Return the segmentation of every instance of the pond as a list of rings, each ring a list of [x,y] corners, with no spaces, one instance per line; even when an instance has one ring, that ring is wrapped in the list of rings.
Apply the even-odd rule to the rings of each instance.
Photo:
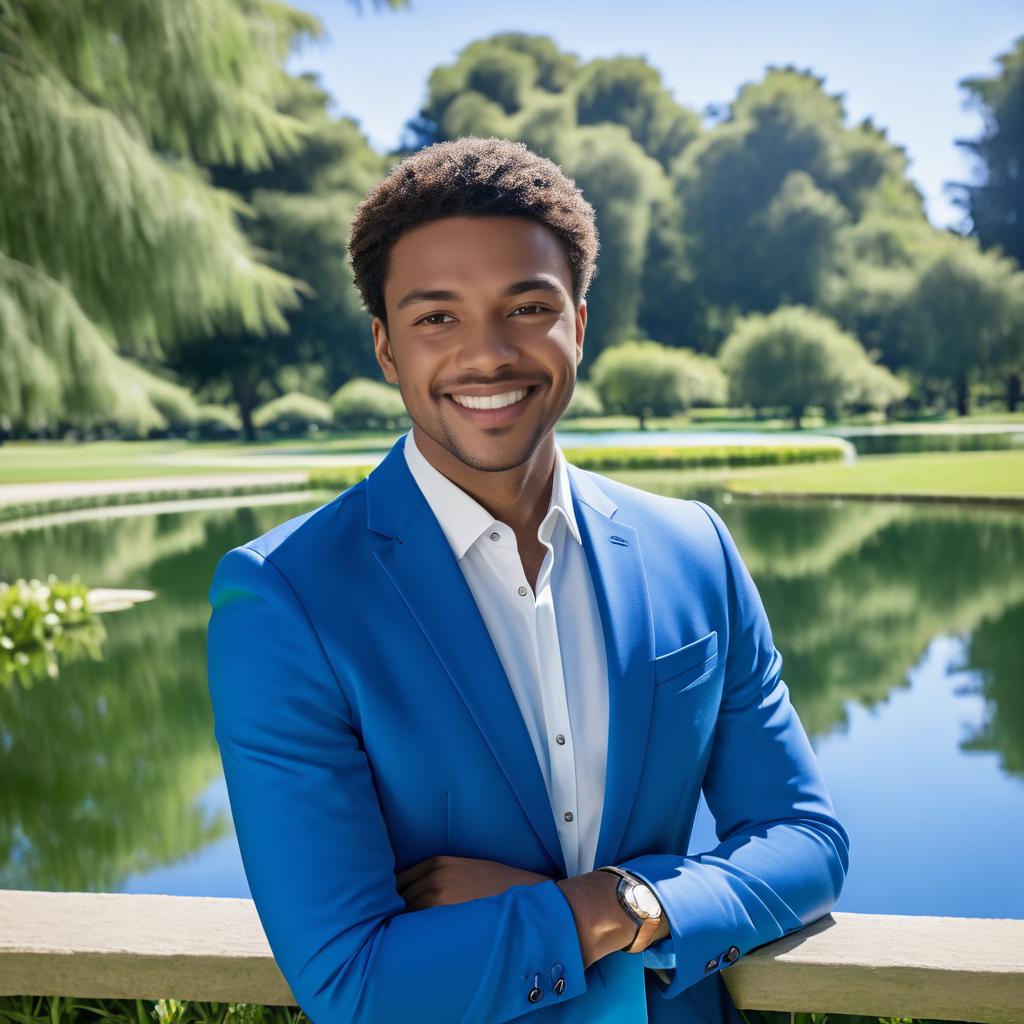
[[[1024,918],[1019,854],[1024,840],[1024,517],[1012,510],[880,502],[731,500],[721,491],[691,488],[679,474],[665,473],[657,486],[665,493],[702,498],[722,513],[758,585],[784,660],[783,675],[829,783],[840,818],[851,835],[851,869],[837,911]],[[150,589],[156,599],[103,616],[102,660],[79,659],[61,665],[60,676],[0,691],[0,888],[167,893],[210,896],[248,896],[214,739],[205,676],[206,588],[221,553],[330,497],[326,494],[300,503],[229,504],[158,513],[126,508],[108,517],[0,533],[0,578],[80,575],[90,586]],[[689,853],[716,845],[712,819],[702,803]]]

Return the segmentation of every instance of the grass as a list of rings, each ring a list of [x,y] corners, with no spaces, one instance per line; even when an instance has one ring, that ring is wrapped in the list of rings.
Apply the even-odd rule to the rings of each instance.
[[[202,1002],[165,999],[158,1000],[82,998],[52,996],[0,996],[0,1020],[12,1024],[148,1024],[153,1021],[162,1024],[309,1024],[309,1019],[297,1006],[266,1006],[259,1004]],[[962,1021],[938,1021],[926,1018],[866,1016],[825,1013],[739,1010],[740,1017],[748,1024],[966,1024]]]
[[[852,465],[830,463],[745,471],[742,476],[729,474],[724,477],[727,489],[735,493],[784,495],[788,494],[932,497],[941,498],[975,498],[1024,500],[1024,451],[1012,450],[862,456]]]
[[[250,445],[240,442],[199,442],[183,440],[71,442],[59,441],[24,441],[8,442],[0,446],[0,484],[109,480],[200,474],[251,473],[261,468],[256,462],[261,455],[310,453],[312,465],[316,463],[316,456],[388,449],[398,435],[374,432],[321,439],[290,439]],[[245,461],[232,465],[226,460],[239,457]],[[265,469],[272,471],[282,467],[269,465]]]
[[[86,481],[186,475],[229,474],[265,469],[268,473],[285,468],[271,457],[284,454],[297,457],[290,469],[311,468],[322,464],[321,456],[387,451],[398,434],[363,432],[312,439],[292,439],[249,445],[239,442],[191,442],[186,440],[73,442],[8,442],[0,447],[0,484],[60,481]],[[695,482],[697,476],[723,484],[736,494],[809,495],[855,495],[889,497],[979,498],[993,500],[1024,500],[1024,450],[1007,450],[862,456],[853,466],[834,463],[776,467],[687,471],[687,482]],[[653,471],[660,479],[669,471]],[[267,456],[266,465],[260,466],[261,456]],[[624,479],[634,474],[622,471]],[[621,475],[609,470],[606,475]]]

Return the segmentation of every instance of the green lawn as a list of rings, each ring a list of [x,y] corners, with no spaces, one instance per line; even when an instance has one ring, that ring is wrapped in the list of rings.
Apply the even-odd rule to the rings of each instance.
[[[863,456],[853,465],[819,464],[767,469],[752,469],[723,475],[728,489],[738,493],[881,495],[902,495],[952,497],[1024,498],[1024,450],[988,451]]]
[[[248,445],[241,442],[192,442],[181,440],[73,442],[51,442],[15,441],[0,445],[0,484],[124,479],[181,475],[282,470],[282,465],[258,465],[259,457],[277,454],[311,454],[310,465],[316,465],[316,456],[374,450],[387,450],[398,435],[373,432],[348,435],[321,440],[292,439]],[[226,461],[235,456],[244,461],[233,466]]]
[[[264,469],[270,472],[286,468],[273,460],[273,455],[309,455],[287,467],[292,469],[316,466],[323,456],[348,454],[362,450],[387,451],[397,434],[361,433],[310,440],[293,440],[247,445],[240,442],[210,443],[180,441],[10,442],[0,446],[0,484],[58,481],[106,480],[193,474],[223,474]],[[1024,451],[1009,450],[862,456],[853,466],[829,463],[782,467],[705,471],[695,470],[689,479],[704,478],[724,483],[736,492],[966,496],[1024,498]],[[238,465],[227,461],[240,456]]]

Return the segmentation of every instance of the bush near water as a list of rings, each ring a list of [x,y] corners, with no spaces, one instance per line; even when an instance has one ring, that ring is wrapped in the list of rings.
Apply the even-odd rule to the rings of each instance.
[[[725,468],[833,461],[841,461],[845,450],[839,445],[817,444],[813,445],[795,445],[649,446],[613,448],[604,447],[562,448],[567,461],[580,468],[594,471],[619,470]],[[309,482],[312,487],[342,491],[358,482],[376,467],[369,465],[354,465],[310,470]]]

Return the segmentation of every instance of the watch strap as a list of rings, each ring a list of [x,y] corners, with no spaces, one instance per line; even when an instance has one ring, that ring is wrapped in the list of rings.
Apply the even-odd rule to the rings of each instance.
[[[661,915],[649,918],[644,918],[635,913],[626,901],[623,895],[623,888],[624,882],[643,885],[647,888],[651,888],[644,880],[623,869],[613,865],[609,865],[596,869],[619,875],[619,881],[616,887],[616,894],[620,905],[627,914],[637,925],[637,929],[631,942],[620,950],[629,953],[638,953],[647,948],[660,927]]]

